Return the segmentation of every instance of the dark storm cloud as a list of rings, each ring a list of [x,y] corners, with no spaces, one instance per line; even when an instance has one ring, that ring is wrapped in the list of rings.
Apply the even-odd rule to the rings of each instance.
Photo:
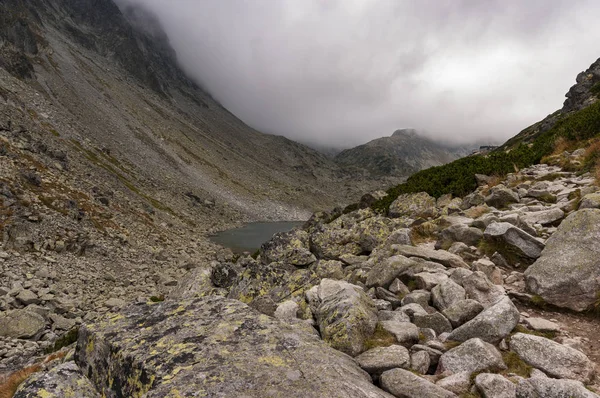
[[[596,24],[600,3],[592,0],[435,0],[428,1],[372,0],[119,0],[144,5],[159,17],[185,70],[231,111],[250,125],[262,131],[280,134],[305,142],[349,146],[392,133],[396,128],[412,127],[426,131],[437,139],[454,142],[481,140],[500,142],[560,107],[565,93],[574,82],[575,76],[600,56],[600,29]]]

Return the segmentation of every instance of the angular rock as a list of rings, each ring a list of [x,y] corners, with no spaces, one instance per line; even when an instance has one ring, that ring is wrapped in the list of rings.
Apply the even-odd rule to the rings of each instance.
[[[485,230],[484,235],[486,241],[495,246],[496,250],[505,257],[514,257],[526,264],[530,264],[538,258],[544,248],[544,244],[540,242],[532,236],[521,229],[509,223],[503,222],[491,223]]]
[[[556,332],[560,331],[560,326],[557,324],[548,320],[541,318],[526,318],[525,323],[532,329],[536,331],[547,332]]]
[[[490,195],[485,198],[485,203],[490,206],[497,207],[495,208],[502,209],[507,208],[510,204],[519,202],[519,198],[518,194],[503,185],[497,185],[491,189]]]
[[[473,338],[454,348],[443,354],[440,358],[437,371],[438,374],[444,372],[457,373],[466,371],[470,373],[485,371],[497,371],[507,369],[503,361],[500,352],[491,344],[485,342],[478,338]]]
[[[299,308],[298,304],[292,300],[287,300],[277,306],[274,316],[279,319],[293,319],[297,318],[297,315]]]
[[[581,382],[572,380],[559,380],[555,379],[538,377],[534,378],[520,380],[516,392],[517,398],[596,398],[600,397],[586,388]]]
[[[126,302],[124,300],[117,298],[116,298],[112,297],[114,298],[109,298],[109,299],[105,301],[104,306],[111,309],[114,308],[120,308],[124,306],[125,306]]]
[[[524,221],[532,225],[534,224],[549,225],[553,224],[560,220],[565,216],[564,211],[556,207],[554,207],[548,210],[544,210],[535,212],[527,213],[521,217]]]
[[[414,290],[404,297],[401,302],[403,306],[410,304],[419,304],[423,308],[428,308],[431,297],[431,293],[425,290]]]
[[[475,378],[475,385],[484,398],[516,398],[516,385],[501,375],[488,373],[480,373]]]
[[[448,279],[434,287],[431,291],[431,298],[434,307],[441,311],[443,311],[453,304],[466,298],[466,292],[464,288],[451,279]]]
[[[455,302],[447,308],[443,310],[443,314],[450,322],[453,327],[456,328],[471,320],[484,310],[484,307],[478,301],[470,299],[466,299]]]
[[[389,289],[389,291],[395,294],[400,294],[398,295],[404,296],[410,293],[410,291],[406,285],[398,279],[394,279],[394,281],[390,284]]]
[[[18,295],[17,294],[16,299],[24,305],[36,304],[40,304],[40,300],[36,294],[29,290],[25,289],[20,291]]]
[[[452,327],[449,321],[439,312],[435,312],[435,313],[423,315],[415,314],[413,318],[413,323],[417,326],[421,328],[429,328],[434,330],[438,335],[442,333],[450,332],[452,331]]]
[[[426,374],[430,366],[431,362],[430,355],[425,351],[418,351],[410,354],[410,368],[414,371],[421,374]]]
[[[508,297],[504,297],[494,305],[484,310],[474,318],[461,326],[453,330],[448,337],[449,340],[460,341],[465,341],[474,338],[479,338],[490,343],[496,343],[508,336],[518,323],[520,316],[519,311]]]
[[[449,271],[450,280],[451,279],[459,285],[464,287],[464,280],[468,277],[474,273],[470,270],[465,268],[455,268]]]
[[[80,329],[76,352],[76,362],[104,397],[128,397],[143,396],[149,398],[199,395],[221,397],[248,396],[323,397],[390,397],[372,385],[370,377],[350,357],[329,347],[317,337],[295,326],[258,313],[241,302],[216,296],[176,301],[166,301],[152,305],[141,303],[128,307],[120,314],[111,316],[107,321],[85,325]]]
[[[391,305],[393,309],[394,309],[401,306],[401,299],[396,295],[385,289],[381,287],[377,287],[376,290],[376,297],[379,299],[388,301]]]
[[[476,271],[469,276],[463,279],[463,286],[466,292],[466,296],[470,299],[478,301],[486,308],[494,304],[507,295],[502,286],[492,283],[482,271]]]
[[[392,248],[395,252],[407,257],[415,257],[439,263],[447,267],[456,268],[470,268],[460,257],[444,250],[434,250],[429,248],[404,245],[393,245]]]
[[[414,275],[414,279],[417,285],[418,289],[429,290],[433,289],[436,286],[443,282],[448,280],[448,276],[443,273],[421,272]]]
[[[378,375],[385,371],[396,368],[409,368],[411,359],[408,350],[404,347],[400,345],[392,345],[387,347],[377,347],[369,350],[359,355],[355,359],[361,368],[372,375]]]
[[[23,339],[27,339],[36,337],[44,330],[46,323],[43,317],[37,313],[21,309],[17,309],[0,315],[0,336]]]
[[[510,338],[510,346],[511,350],[517,353],[521,359],[530,365],[543,371],[550,376],[563,379],[571,379],[580,381],[588,384],[592,380],[594,373],[594,365],[582,352],[542,337],[522,333],[518,333]]]
[[[409,322],[410,324],[410,318],[406,313],[399,311],[378,311],[378,319],[380,322],[383,321],[387,321],[389,320],[401,322]]]
[[[389,217],[396,218],[396,217],[423,218],[427,218],[435,216],[437,214],[436,199],[424,192],[419,193],[407,194],[402,194],[390,205],[388,213]]]
[[[569,308],[575,311],[584,311],[591,308],[598,299],[600,292],[600,244],[600,209],[584,209],[576,212],[567,217],[560,225],[557,230],[548,240],[540,258],[525,271],[525,280],[527,288],[530,292],[541,297],[546,302],[560,307]]]
[[[467,393],[471,384],[471,373],[467,371],[456,373],[437,381],[436,384],[441,387],[458,395]]]
[[[393,320],[379,322],[381,327],[386,331],[393,335],[398,343],[402,345],[410,347],[414,344],[419,341],[419,331],[418,327],[413,324],[409,322],[400,322]]]
[[[493,284],[498,285],[503,285],[503,279],[501,270],[496,266],[496,264],[489,260],[482,258],[473,262],[472,267],[472,271],[479,271],[483,272],[486,276]]]
[[[322,301],[316,312],[316,318],[322,338],[334,348],[353,356],[360,354],[364,349],[364,343],[373,333],[378,321],[376,308],[373,302],[360,287],[344,282],[327,279],[323,279],[319,287],[319,295]],[[327,294],[320,293],[327,290]]]
[[[416,375],[409,371],[402,369],[393,369],[383,373],[380,378],[380,382],[383,389],[396,397],[405,398],[419,398],[423,397],[434,398],[456,398],[456,395],[434,384],[427,380]]]
[[[65,398],[69,397],[94,398],[100,398],[101,396],[90,381],[84,376],[79,368],[75,363],[71,361],[59,365],[46,372],[35,373],[22,384],[15,393],[14,398],[29,398],[33,397],[48,398]]]
[[[367,276],[366,287],[382,287],[386,288],[402,273],[409,269],[418,265],[415,261],[401,255],[396,255],[385,260],[375,265],[369,272]]]

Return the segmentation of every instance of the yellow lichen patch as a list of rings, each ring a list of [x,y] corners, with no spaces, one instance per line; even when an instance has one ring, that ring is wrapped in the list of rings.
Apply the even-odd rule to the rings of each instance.
[[[263,363],[271,365],[278,367],[283,367],[288,365],[288,360],[287,362],[284,358],[277,356],[261,356],[263,357],[259,357],[258,362]]]
[[[172,311],[166,314],[169,315],[174,315],[185,311],[186,310],[185,306],[181,305],[179,307]]]
[[[94,341],[93,337],[90,336],[87,344],[86,345],[86,354],[89,356],[94,350]]]
[[[37,391],[38,396],[41,398],[54,398],[55,396],[55,395],[49,392],[45,389],[41,389]]]

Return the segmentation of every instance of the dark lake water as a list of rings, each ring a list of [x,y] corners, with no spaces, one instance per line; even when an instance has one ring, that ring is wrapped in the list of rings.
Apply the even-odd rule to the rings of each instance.
[[[212,241],[230,249],[235,253],[241,253],[246,251],[253,252],[260,248],[261,244],[269,240],[275,233],[288,231],[296,227],[300,226],[305,222],[291,221],[282,221],[280,222],[258,222],[247,224],[241,227],[220,232],[210,237]]]

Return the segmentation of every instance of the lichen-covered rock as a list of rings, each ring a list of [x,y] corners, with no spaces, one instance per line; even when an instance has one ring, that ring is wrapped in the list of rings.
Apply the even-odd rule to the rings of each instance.
[[[548,240],[540,258],[524,272],[527,289],[532,293],[538,295],[548,303],[561,307],[569,308],[576,311],[583,311],[589,309],[597,302],[600,292],[600,245],[600,209],[584,209],[576,212],[567,217],[560,225],[557,230]]]
[[[417,326],[421,328],[429,328],[435,331],[436,334],[446,333],[452,331],[452,327],[449,321],[440,312],[435,312],[431,314],[420,315],[416,313],[413,318],[413,323]]]
[[[543,337],[520,333],[518,333],[510,338],[510,346],[511,350],[517,353],[521,359],[532,366],[543,371],[552,377],[577,380],[588,384],[592,380],[594,373],[594,364],[581,352]]]
[[[516,392],[516,398],[598,398],[599,396],[586,388],[581,382],[572,380],[559,380],[555,379],[538,377],[534,378],[520,380]]]
[[[443,379],[437,381],[436,384],[437,385],[458,395],[467,393],[471,384],[471,373],[468,371],[462,371],[464,372],[459,372],[443,378]]]
[[[416,262],[401,255],[396,255],[376,264],[367,274],[366,287],[382,287],[386,288],[401,274],[409,269],[418,265]]]
[[[448,337],[448,339],[456,341],[465,341],[474,338],[479,338],[490,343],[496,343],[508,336],[517,324],[520,318],[519,311],[508,297],[505,297],[493,305],[480,313],[476,317],[457,328],[452,331]]]
[[[40,334],[44,330],[46,323],[42,316],[34,312],[23,309],[18,309],[2,313],[0,313],[0,336],[3,336],[23,339],[34,338]]]
[[[317,337],[297,327],[258,313],[241,302],[217,296],[178,301],[167,301],[151,305],[142,303],[129,306],[121,313],[94,324],[84,325],[80,331],[76,352],[76,362],[102,395],[108,397],[132,397],[143,396],[147,398],[197,396],[227,397],[232,396],[263,397],[358,397],[381,398],[389,396],[372,385],[370,377],[348,356],[329,347]]]
[[[81,372],[78,366],[73,362],[67,362],[57,366],[46,372],[35,373],[22,384],[15,393],[14,398],[100,398],[101,396],[90,381]]]
[[[545,245],[526,232],[510,223],[506,222],[491,223],[486,229],[484,233],[485,240],[491,245],[493,245],[494,249],[506,258],[514,258],[518,261],[528,265],[540,257],[541,253]]]
[[[396,397],[405,398],[419,398],[423,397],[434,398],[456,398],[457,396],[451,392],[442,388],[423,378],[418,376],[411,372],[403,369],[393,369],[383,373],[380,378],[380,382],[383,389],[391,393]]]
[[[579,205],[579,209],[589,209],[587,208],[596,209],[600,209],[600,193],[591,193],[584,196],[583,197]]]
[[[260,259],[263,264],[268,264],[274,262],[280,262],[300,267],[308,266],[316,261],[316,257],[309,251],[309,234],[305,231],[297,229],[292,231],[277,233],[270,240],[262,244],[260,250]]]
[[[227,295],[228,291],[225,289],[216,288],[212,283],[211,279],[212,275],[212,268],[208,266],[204,266],[195,268],[188,273],[185,278],[182,278],[174,288],[170,292],[169,296],[173,298],[187,298],[200,297],[219,294],[220,295]]]
[[[318,283],[318,278],[312,269],[296,269],[292,272],[278,263],[274,263],[266,265],[253,262],[249,264],[239,276],[237,280],[233,285],[227,297],[239,300],[251,306],[268,315],[273,315],[277,303],[290,298],[301,297],[305,291],[311,288],[314,284]],[[271,306],[263,307],[260,303],[271,302]],[[267,311],[266,308],[272,308],[272,311]]]
[[[360,354],[365,348],[364,343],[373,333],[378,322],[377,309],[372,299],[368,297],[360,287],[345,282],[328,279],[323,279],[319,287],[320,304],[316,311],[316,318],[322,338],[334,348],[353,356]]]
[[[369,350],[354,358],[362,369],[373,375],[378,375],[385,371],[396,368],[408,368],[410,365],[410,358],[408,350],[404,347],[400,345],[392,345],[388,347],[377,347]]]
[[[521,217],[524,222],[531,224],[550,225],[556,223],[561,220],[565,216],[564,211],[557,207],[554,207],[550,209],[534,212],[527,213]]]
[[[497,371],[507,369],[503,361],[500,352],[491,344],[485,342],[478,338],[473,338],[454,348],[443,354],[440,358],[438,366],[437,373],[449,372],[450,373],[457,373],[467,371],[471,373],[483,371]]]
[[[444,250],[436,250],[425,247],[419,247],[404,245],[392,245],[392,249],[393,251],[406,257],[415,257],[439,263],[447,267],[456,268],[469,268],[469,266],[458,256]]]
[[[419,193],[405,194],[399,195],[397,199],[390,205],[388,213],[390,217],[397,217],[422,218],[427,218],[435,216],[437,214],[436,199],[424,192]]]
[[[393,335],[396,340],[396,342],[406,347],[410,347],[414,344],[419,341],[419,331],[418,327],[413,324],[409,322],[402,322],[395,320],[389,320],[380,322],[381,328],[387,332]]]

